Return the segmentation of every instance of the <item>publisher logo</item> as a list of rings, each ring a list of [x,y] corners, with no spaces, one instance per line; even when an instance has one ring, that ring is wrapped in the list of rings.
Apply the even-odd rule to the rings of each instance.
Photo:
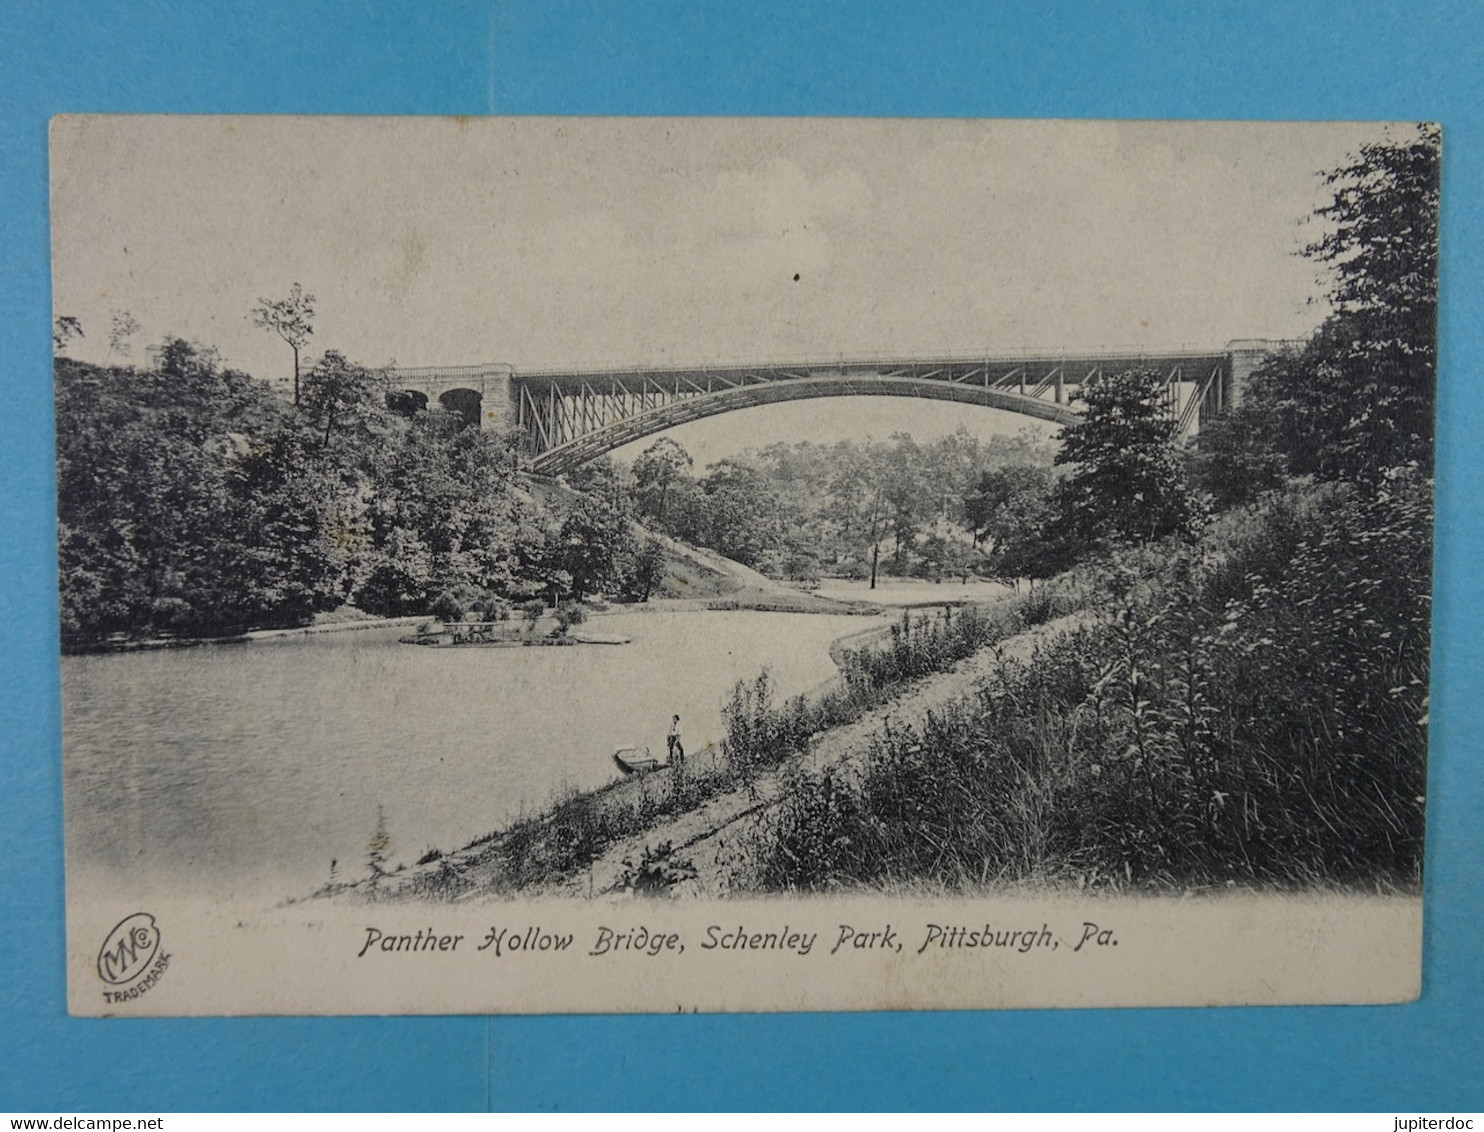
[[[105,993],[107,999],[134,997],[148,989],[158,978],[170,956],[160,953],[161,934],[152,915],[141,912],[128,916],[112,929],[103,943],[97,958],[97,973],[103,981],[115,987],[127,987],[148,974],[149,978],[125,994]]]

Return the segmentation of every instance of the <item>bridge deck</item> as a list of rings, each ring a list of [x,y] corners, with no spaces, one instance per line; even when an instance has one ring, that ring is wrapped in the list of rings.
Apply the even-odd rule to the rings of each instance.
[[[386,385],[447,397],[464,388],[484,398],[484,423],[524,430],[534,470],[557,473],[633,440],[687,421],[760,404],[811,397],[846,395],[910,396],[982,405],[1050,420],[1075,420],[1068,405],[1076,389],[1097,374],[1144,366],[1161,372],[1170,390],[1168,408],[1184,435],[1224,408],[1230,399],[1236,343],[1223,350],[1036,352],[997,352],[908,357],[838,356],[786,360],[643,364],[548,368],[517,368],[503,364],[387,369]]]
[[[884,375],[926,377],[949,373],[958,379],[989,373],[1003,380],[1020,371],[1044,375],[1060,369],[1070,372],[1150,366],[1157,368],[1208,368],[1229,361],[1229,351],[1194,350],[1147,353],[1132,351],[1064,353],[1034,352],[1009,352],[905,357],[836,355],[801,359],[607,365],[584,367],[513,367],[512,374],[517,381],[532,386],[574,387],[607,379],[623,381],[708,377],[718,380],[790,378],[831,371],[880,373]]]

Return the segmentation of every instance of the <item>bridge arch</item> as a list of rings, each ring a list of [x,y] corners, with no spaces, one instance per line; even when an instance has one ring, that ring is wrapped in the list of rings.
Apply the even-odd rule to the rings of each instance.
[[[1066,405],[1006,390],[919,377],[879,375],[816,375],[735,387],[687,397],[610,422],[534,456],[529,469],[537,474],[558,475],[627,444],[682,424],[745,408],[790,401],[835,396],[896,396],[970,404],[1006,411],[1060,424],[1076,423],[1080,416]]]
[[[388,389],[385,394],[386,407],[393,412],[406,417],[411,417],[427,409],[429,400],[428,395],[422,391],[409,389]]]
[[[457,414],[463,419],[466,427],[479,427],[481,421],[483,397],[478,390],[462,387],[457,387],[446,390],[438,396],[438,402],[444,409]]]
[[[517,370],[505,363],[416,368],[389,367],[381,373],[387,393],[416,391],[480,427],[522,432],[531,470],[556,475],[623,445],[683,423],[746,407],[817,397],[851,395],[905,396],[980,405],[1063,424],[1079,419],[1069,405],[1082,385],[1097,375],[1139,366],[1154,368],[1165,374],[1166,406],[1180,436],[1188,438],[1238,400],[1247,375],[1277,343],[1243,339],[1213,351],[1176,350],[1152,355],[1133,351],[1044,354],[926,355],[910,357],[838,357],[784,362],[640,365]]]
[[[513,393],[511,379],[512,367],[504,363],[483,363],[472,365],[413,367],[389,366],[377,372],[389,410],[411,416],[435,404],[459,415],[466,425],[480,428],[507,429],[515,426]]]

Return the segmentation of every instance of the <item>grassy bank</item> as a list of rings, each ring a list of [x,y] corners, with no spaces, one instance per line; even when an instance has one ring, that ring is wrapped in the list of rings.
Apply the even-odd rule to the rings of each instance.
[[[1121,554],[1094,571],[1096,620],[1043,646],[1028,660],[1004,660],[978,692],[908,726],[881,726],[858,761],[791,778],[774,807],[756,817],[728,886],[735,892],[924,886],[961,892],[1004,883],[1051,883],[1086,888],[1183,888],[1237,884],[1414,888],[1420,883],[1423,824],[1429,606],[1430,484],[1400,479],[1371,492],[1354,486],[1295,487],[1259,506],[1225,515],[1194,548],[1175,543]]]
[[[618,781],[596,791],[569,793],[539,813],[448,854],[430,853],[414,870],[354,886],[356,890],[392,898],[407,896],[457,897],[475,891],[502,893],[552,886],[575,876],[616,844],[698,810],[712,800],[747,788],[763,775],[806,751],[815,735],[854,720],[923,679],[1059,610],[1066,599],[1040,594],[1008,599],[984,608],[971,606],[923,612],[907,611],[883,636],[832,650],[841,671],[838,679],[812,694],[776,703],[769,674],[737,685],[724,709],[725,737],[720,745],[691,754],[682,767]],[[629,887],[644,887],[647,878],[679,866],[660,851],[633,861],[626,882]]]

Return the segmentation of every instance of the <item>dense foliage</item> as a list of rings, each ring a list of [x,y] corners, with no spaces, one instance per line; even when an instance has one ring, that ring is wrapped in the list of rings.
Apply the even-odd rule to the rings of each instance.
[[[943,579],[979,572],[1004,577],[1009,560],[996,556],[1005,540],[998,527],[970,503],[984,477],[1004,471],[1025,471],[1049,493],[1054,445],[1029,432],[981,441],[963,430],[922,445],[902,432],[885,441],[841,441],[834,444],[777,444],[714,464],[696,478],[691,457],[673,439],[663,438],[640,455],[633,464],[637,513],[646,523],[675,536],[713,549],[776,577],[807,583],[823,575],[863,579],[882,573]]]
[[[166,343],[154,368],[102,368],[59,357],[56,367],[62,634],[68,648],[88,648],[112,638],[225,635],[252,628],[296,625],[348,602],[374,614],[503,615],[512,605],[539,596],[552,604],[602,590],[618,593],[636,585],[645,598],[658,580],[654,548],[634,545],[626,489],[571,491],[558,503],[543,506],[519,484],[513,438],[468,427],[459,415],[434,409],[406,417],[390,411],[371,373],[331,350],[303,375],[297,407],[247,375],[223,366],[213,352],[178,340]]]
[[[1440,148],[1437,128],[1424,126],[1405,139],[1363,146],[1354,161],[1326,176],[1334,191],[1333,203],[1319,211],[1328,233],[1305,250],[1330,272],[1332,314],[1306,343],[1273,356],[1253,375],[1240,409],[1213,429],[1213,448],[1246,450],[1235,481],[1227,479],[1228,465],[1221,458],[1206,461],[1205,486],[1244,502],[1271,485],[1275,470],[1333,480],[1378,480],[1393,468],[1412,465],[1429,474],[1433,465],[1433,418],[1435,401]]]
[[[1056,518],[1075,545],[1086,551],[1107,544],[1143,544],[1188,528],[1196,512],[1175,445],[1175,422],[1168,413],[1165,378],[1153,369],[1137,368],[1115,373],[1098,373],[1082,386],[1076,397],[1086,405],[1083,420],[1064,429],[1056,463],[1074,465],[1075,472],[1059,486]]]

